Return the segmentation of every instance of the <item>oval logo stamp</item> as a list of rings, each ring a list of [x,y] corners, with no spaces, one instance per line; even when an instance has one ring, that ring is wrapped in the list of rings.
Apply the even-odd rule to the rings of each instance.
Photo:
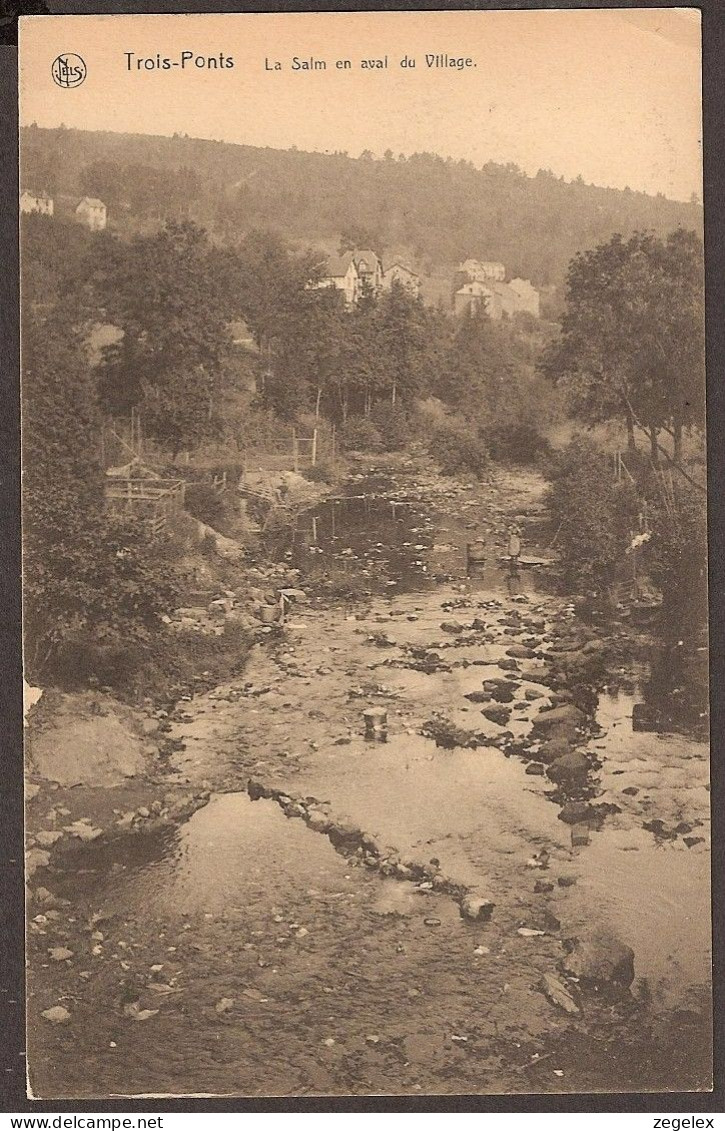
[[[51,70],[53,79],[58,86],[65,88],[77,87],[82,84],[87,75],[86,65],[82,57],[74,53],[65,53],[60,55],[54,60]]]

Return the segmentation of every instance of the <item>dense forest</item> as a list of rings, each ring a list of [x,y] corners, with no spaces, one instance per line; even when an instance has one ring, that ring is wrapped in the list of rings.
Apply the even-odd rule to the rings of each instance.
[[[341,233],[349,233],[382,254],[404,253],[425,273],[449,270],[468,256],[503,261],[510,275],[530,278],[538,287],[563,286],[568,263],[575,254],[609,239],[615,231],[625,236],[647,229],[662,237],[680,225],[702,233],[702,209],[698,202],[683,203],[641,193],[586,185],[581,178],[569,183],[546,169],[529,178],[516,165],[488,163],[479,169],[469,161],[445,159],[434,154],[395,155],[388,150],[380,159],[367,152],[357,158],[338,152],[330,154],[260,148],[181,136],[168,137],[79,131],[63,128],[49,130],[31,126],[21,131],[23,185],[52,193],[82,193],[101,197],[109,207],[110,225],[121,230],[151,230],[165,220],[194,220],[223,242],[234,241],[254,229],[273,230],[288,240],[336,246]]]

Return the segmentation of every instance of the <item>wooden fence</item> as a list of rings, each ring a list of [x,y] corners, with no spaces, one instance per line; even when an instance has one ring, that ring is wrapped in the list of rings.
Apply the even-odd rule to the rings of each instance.
[[[105,492],[108,508],[112,513],[131,516],[146,523],[154,533],[159,533],[164,527],[170,515],[184,507],[185,483],[181,480],[154,478],[132,479],[111,479],[106,483]]]

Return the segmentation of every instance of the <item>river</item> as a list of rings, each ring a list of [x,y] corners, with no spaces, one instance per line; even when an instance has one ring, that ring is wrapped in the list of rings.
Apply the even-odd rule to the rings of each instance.
[[[600,694],[589,736],[581,741],[593,767],[581,789],[565,795],[544,773],[529,772],[535,754],[518,755],[551,691],[543,676],[561,628],[575,621],[573,610],[537,568],[511,573],[500,561],[507,523],[516,514],[529,555],[544,558],[549,540],[537,477],[505,476],[479,488],[454,487],[401,468],[366,471],[276,539],[275,551],[317,579],[348,574],[372,592],[364,602],[311,601],[293,608],[280,644],[257,649],[242,679],[188,703],[173,733],[185,746],[172,761],[172,780],[210,783],[210,801],[174,832],[124,845],[103,860],[90,848],[57,883],[70,897],[88,956],[71,998],[85,1021],[33,1057],[39,1094],[329,1094],[552,1091],[698,1088],[708,1086],[710,943],[708,751],[704,743],[682,735],[633,731],[631,715],[647,673],[634,664]],[[625,995],[585,997],[573,1018],[556,1008],[538,989],[543,975],[557,973],[567,943],[595,925],[613,933],[634,951],[635,979]],[[363,851],[349,853],[273,799],[251,800],[248,779],[263,781],[369,835],[389,857],[423,866],[453,887],[484,893],[496,905],[489,922],[467,922],[445,885],[387,874]],[[503,675],[514,683],[505,723],[481,716],[480,688]],[[444,748],[421,732],[434,716],[478,737],[473,748]],[[593,807],[587,842],[574,845],[565,805],[573,799]],[[482,534],[491,550],[481,577],[466,578],[464,543]],[[387,711],[387,742],[366,741],[361,712],[372,705]],[[508,648],[522,644],[532,654],[508,666]],[[83,897],[77,899],[79,865],[84,868]]]

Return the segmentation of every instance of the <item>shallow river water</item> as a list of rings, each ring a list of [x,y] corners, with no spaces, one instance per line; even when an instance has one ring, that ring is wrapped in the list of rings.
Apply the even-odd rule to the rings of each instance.
[[[234,792],[217,793],[175,832],[144,846],[142,854],[116,857],[112,874],[91,864],[86,887],[90,904],[146,948],[154,938],[171,1006],[185,994],[211,994],[206,1010],[169,1009],[164,1041],[180,1039],[175,1025],[194,1024],[200,1050],[199,1074],[191,1073],[189,1090],[249,1090],[254,1050],[236,1064],[242,1025],[267,1050],[269,1077],[261,1091],[390,1091],[399,1073],[406,1091],[431,1078],[436,1011],[407,1020],[406,1009],[423,1000],[419,971],[429,969],[429,992],[449,1027],[472,1026],[466,980],[475,979],[479,1020],[490,1015],[489,1050],[508,1031],[516,1049],[513,1017],[502,1012],[508,992],[532,1003],[528,1032],[541,1036],[557,1029],[530,994],[539,970],[553,967],[557,952],[545,938],[540,966],[532,966],[517,928],[533,920],[530,892],[537,876],[552,880],[547,906],[561,923],[561,937],[573,936],[594,921],[605,924],[635,951],[634,998],[658,1011],[706,1011],[710,976],[709,791],[707,747],[681,735],[633,732],[631,712],[640,692],[602,694],[596,715],[601,731],[589,744],[599,761],[592,800],[611,808],[584,846],[572,847],[569,825],[560,820],[561,802],[547,777],[528,775],[524,763],[493,745],[444,751],[420,734],[420,704],[445,712],[459,727],[488,726],[492,739],[500,729],[465,698],[497,669],[505,644],[454,644],[439,631],[445,617],[477,614],[442,610],[445,600],[482,607],[495,628],[514,607],[543,616],[558,605],[535,570],[521,570],[513,580],[494,551],[481,579],[465,579],[461,548],[472,536],[471,508],[431,510],[414,486],[377,477],[349,484],[344,501],[329,502],[299,520],[286,549],[294,562],[308,555],[383,567],[391,584],[356,624],[326,622],[326,639],[342,649],[347,670],[365,632],[388,632],[393,640],[358,667],[391,699],[388,742],[367,743],[359,733],[315,748],[295,769],[294,792],[327,804],[334,817],[352,822],[400,855],[438,867],[453,881],[486,893],[497,905],[495,928],[472,935],[452,898],[368,871],[336,851],[327,837],[286,816],[274,800],[250,801],[242,779]],[[153,1036],[144,1062],[134,1060],[132,1074],[138,1089],[173,1090],[173,1068]],[[319,1047],[322,1034],[330,1068],[296,1044],[299,1031],[285,1029],[287,1046],[273,1055],[275,1025],[291,1024],[298,1009]],[[422,638],[448,660],[447,670],[425,674],[397,661],[406,645]],[[444,1058],[460,1054],[448,1033],[445,1056],[434,1070],[441,1090],[485,1089]],[[369,1066],[383,1028],[391,1031],[410,1032],[406,1060]],[[362,1033],[362,1060],[333,1061],[347,1024]],[[239,981],[247,985],[244,1016],[233,1003],[222,1035],[214,997],[239,1003]],[[520,701],[507,725],[514,736],[531,726],[530,704]],[[520,1087],[515,1081],[481,1054],[480,1072],[500,1072],[494,1090]],[[522,677],[522,688],[544,695],[533,660]],[[359,996],[338,1000],[338,979],[358,979]],[[431,922],[444,932],[446,949],[430,952]],[[291,1018],[271,1013],[283,986]],[[531,855],[543,852],[550,858],[544,871],[531,870]],[[103,1070],[110,1079],[123,1078],[110,1054]],[[491,963],[490,985],[480,986],[480,963]],[[304,652],[304,636],[289,629],[298,653]],[[507,971],[511,962],[520,964],[520,983]],[[408,982],[395,970],[409,961]],[[558,1090],[554,1078],[538,1086]]]

